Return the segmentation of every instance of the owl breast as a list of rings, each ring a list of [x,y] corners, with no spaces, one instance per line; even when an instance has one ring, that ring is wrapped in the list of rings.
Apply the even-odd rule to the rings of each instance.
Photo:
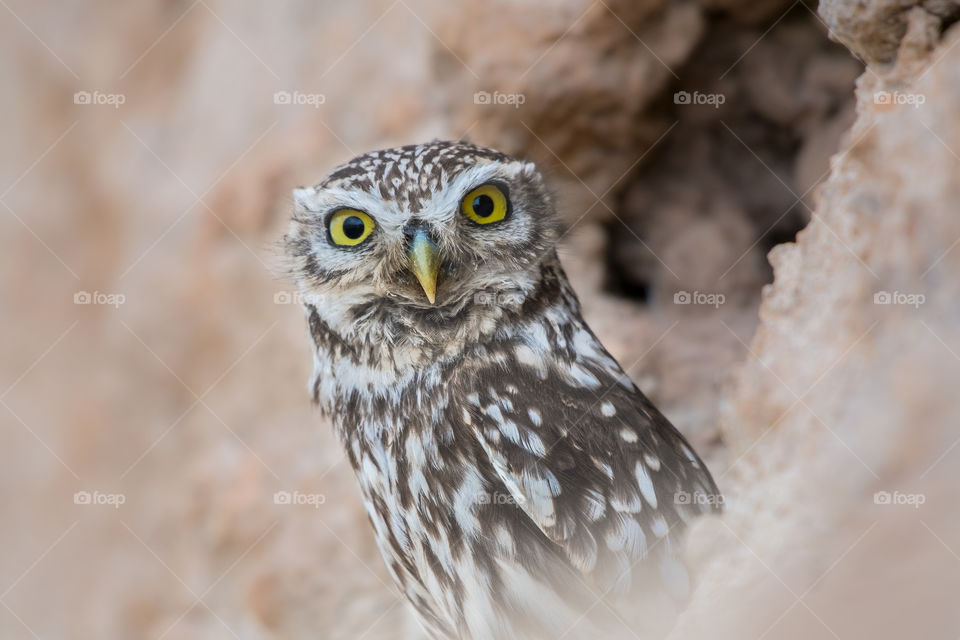
[[[686,571],[678,559],[682,531],[689,520],[713,507],[677,496],[716,495],[716,487],[700,461],[680,435],[634,385],[581,319],[575,297],[560,287],[551,303],[540,303],[532,320],[515,323],[452,354],[441,350],[414,365],[394,352],[385,364],[323,336],[316,340],[320,371],[314,385],[333,418],[359,482],[379,548],[394,579],[434,637],[472,639],[611,636],[608,626],[622,623],[630,629],[665,629],[689,587]],[[610,617],[608,607],[621,607],[625,613]]]
[[[586,591],[570,587],[570,566],[557,555],[550,540],[529,520],[521,500],[503,483],[482,445],[474,438],[477,393],[463,386],[481,362],[460,360],[414,376],[389,406],[359,403],[336,416],[337,430],[344,436],[379,548],[394,581],[414,607],[424,625],[435,638],[478,638],[555,637],[572,628],[580,615],[565,599],[584,600]]]

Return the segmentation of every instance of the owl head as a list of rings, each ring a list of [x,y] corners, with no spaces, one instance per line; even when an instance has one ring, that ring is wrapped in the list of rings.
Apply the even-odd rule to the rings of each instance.
[[[318,185],[294,190],[295,213],[285,242],[303,295],[314,302],[324,321],[339,333],[349,335],[371,323],[396,331],[411,330],[430,332],[469,319],[478,320],[501,314],[512,306],[519,308],[538,284],[541,263],[553,256],[558,233],[555,211],[541,176],[532,163],[518,161],[502,153],[459,141],[438,141],[366,153],[335,169]]]

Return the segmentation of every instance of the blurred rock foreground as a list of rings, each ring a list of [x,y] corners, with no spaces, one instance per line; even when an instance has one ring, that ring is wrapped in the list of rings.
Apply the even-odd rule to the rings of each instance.
[[[569,229],[559,250],[595,331],[638,383],[705,455],[726,497],[726,515],[694,526],[688,551],[699,585],[672,638],[957,638],[960,620],[952,611],[960,585],[958,381],[960,377],[960,57],[957,2],[743,2],[738,0],[428,3],[408,2],[238,4],[207,0],[52,7],[20,0],[0,8],[5,149],[0,155],[3,354],[0,370],[3,548],[0,562],[0,638],[416,638],[419,632],[381,566],[350,471],[332,434],[308,404],[306,328],[274,248],[288,217],[289,190],[368,148],[460,135],[536,161],[551,174]]]

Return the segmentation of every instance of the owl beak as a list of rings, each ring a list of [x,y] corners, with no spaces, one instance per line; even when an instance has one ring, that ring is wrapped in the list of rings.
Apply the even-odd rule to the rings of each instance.
[[[421,285],[430,303],[434,305],[436,292],[437,278],[441,261],[439,249],[424,230],[418,229],[413,238],[408,253],[410,269]]]

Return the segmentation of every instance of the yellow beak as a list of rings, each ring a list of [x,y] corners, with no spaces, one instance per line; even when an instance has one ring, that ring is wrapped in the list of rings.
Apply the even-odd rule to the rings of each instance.
[[[434,305],[436,292],[437,278],[441,260],[439,250],[436,244],[431,241],[425,230],[418,230],[412,241],[408,254],[410,269],[421,285],[430,303]]]

